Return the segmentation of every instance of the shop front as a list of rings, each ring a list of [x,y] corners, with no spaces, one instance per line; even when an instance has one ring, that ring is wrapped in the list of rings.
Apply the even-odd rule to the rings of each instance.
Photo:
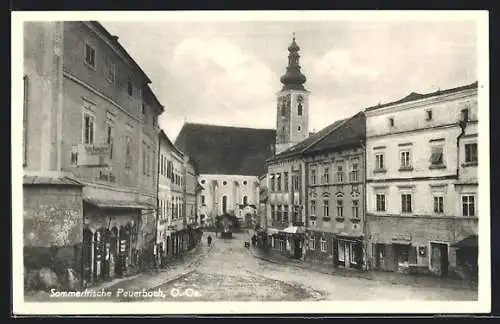
[[[291,226],[284,229],[283,231],[286,235],[288,245],[290,248],[290,253],[293,259],[301,259],[302,257],[303,248],[305,233],[304,227],[300,226]]]
[[[337,235],[335,235],[333,241],[333,255],[334,267],[338,267],[358,269],[363,269],[363,239],[360,237],[352,237]]]
[[[83,282],[87,284],[108,280],[117,277],[125,276],[132,272],[133,268],[137,266],[139,256],[137,248],[138,236],[138,229],[140,225],[141,215],[141,210],[150,206],[127,203],[126,204],[114,202],[112,203],[88,199],[84,199],[83,209],[84,221],[83,227],[82,262],[82,274]]]

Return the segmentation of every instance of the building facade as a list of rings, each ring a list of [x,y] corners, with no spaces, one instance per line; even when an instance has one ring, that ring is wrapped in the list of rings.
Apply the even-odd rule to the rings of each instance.
[[[157,119],[163,108],[149,91],[150,80],[119,43],[117,37],[109,34],[98,22],[73,21],[69,22],[27,22],[24,26],[24,148],[24,181],[27,194],[25,198],[25,250],[55,246],[62,249],[71,248],[72,253],[65,254],[70,268],[78,274],[83,285],[125,274],[137,268],[138,257],[147,249],[154,220],[156,183]],[[39,225],[49,220],[54,226]],[[59,190],[70,185],[71,190]],[[38,206],[32,203],[39,200]]]
[[[477,82],[471,85],[425,94],[413,93],[399,101],[366,109],[367,141],[366,145],[367,165],[367,224],[369,236],[369,259],[373,268],[391,271],[421,271],[444,275],[452,273],[463,275],[477,273],[477,233],[478,217],[477,136],[478,132],[477,103]],[[475,241],[470,250],[460,247],[462,243]]]
[[[238,221],[240,226],[252,226],[256,219],[259,200],[259,176],[264,172],[266,159],[270,157],[274,148],[275,130],[245,128],[211,125],[190,123],[186,123],[181,130],[175,142],[178,147],[196,163],[198,172],[198,182],[201,190],[197,199],[200,222],[207,227],[214,227],[216,216],[233,215]]]
[[[306,206],[307,222],[306,245],[306,259],[315,262],[319,262],[338,267],[361,269],[366,269],[365,252],[365,217],[364,213],[365,199],[364,173],[365,165],[365,115],[361,112],[350,118],[336,122],[314,135],[316,139],[303,153],[306,173]]]
[[[184,155],[169,139],[165,133],[161,131],[159,136],[160,146],[160,173],[159,194],[158,192],[160,216],[158,220],[158,230],[157,241],[161,246],[160,250],[164,258],[168,260],[177,256],[183,251],[187,241],[183,234],[187,224],[185,209],[185,178]]]

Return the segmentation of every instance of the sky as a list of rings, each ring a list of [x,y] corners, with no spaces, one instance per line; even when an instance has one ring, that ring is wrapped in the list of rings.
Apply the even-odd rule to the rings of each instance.
[[[309,131],[317,131],[339,119],[348,117],[370,106],[403,98],[411,92],[425,93],[468,84],[477,80],[477,49],[476,21],[351,21],[174,21],[148,21],[140,22],[100,21],[109,32],[119,37],[119,41],[152,80],[151,88],[166,109],[159,119],[160,126],[173,141],[185,121],[220,125],[261,128],[276,128],[276,94],[281,88],[279,77],[284,74],[287,64],[288,47],[294,32],[300,49],[302,72],[307,78],[305,86],[310,92]]]

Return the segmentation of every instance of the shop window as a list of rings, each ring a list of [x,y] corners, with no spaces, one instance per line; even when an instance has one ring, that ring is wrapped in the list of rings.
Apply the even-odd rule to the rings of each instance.
[[[314,250],[316,249],[315,244],[316,242],[314,237],[311,237],[309,240],[309,246],[310,250]]]
[[[327,252],[327,242],[326,238],[322,237],[321,239],[320,246],[321,252]]]

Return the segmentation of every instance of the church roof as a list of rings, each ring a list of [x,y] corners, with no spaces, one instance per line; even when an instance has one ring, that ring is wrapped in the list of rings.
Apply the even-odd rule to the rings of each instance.
[[[477,81],[473,83],[468,85],[448,89],[435,91],[435,92],[423,94],[412,92],[405,97],[399,100],[395,101],[366,108],[365,111],[370,111],[385,107],[418,100],[422,99],[429,98],[440,95],[448,94],[471,89],[477,89],[478,85]]]
[[[359,144],[361,140],[364,140],[366,132],[365,115],[362,111],[349,118],[336,121],[288,149],[275,156],[271,160],[277,160],[306,154],[312,154],[331,149],[355,145]]]
[[[185,123],[175,141],[175,145],[196,162],[199,174],[222,174],[245,175],[259,176],[265,172],[265,163],[266,159],[272,156],[276,137],[276,133],[274,129],[262,129],[222,126],[194,123]]]

